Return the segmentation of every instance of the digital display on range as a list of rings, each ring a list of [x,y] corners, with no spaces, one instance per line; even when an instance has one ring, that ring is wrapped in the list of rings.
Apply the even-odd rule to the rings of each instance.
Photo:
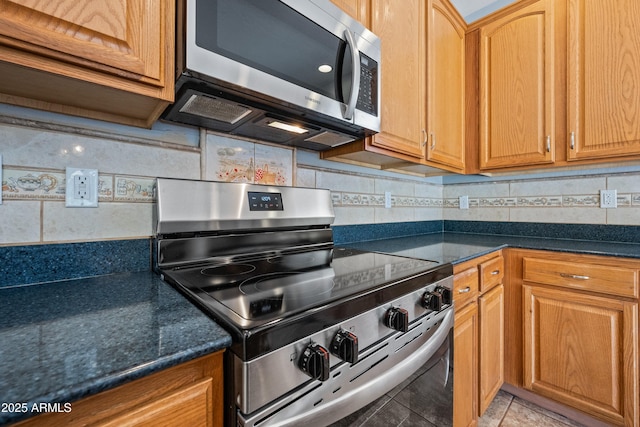
[[[250,211],[282,211],[283,209],[282,198],[281,193],[259,192],[248,192],[249,202],[249,207]]]

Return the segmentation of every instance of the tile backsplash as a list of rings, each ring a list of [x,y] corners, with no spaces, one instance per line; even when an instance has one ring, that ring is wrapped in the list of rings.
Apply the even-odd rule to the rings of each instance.
[[[238,181],[326,188],[332,190],[337,226],[448,220],[462,221],[543,222],[550,223],[640,225],[640,172],[580,175],[569,177],[537,179],[520,178],[459,184],[443,184],[443,178],[423,178],[392,174],[318,159],[316,154],[283,147],[244,141],[191,128],[162,124],[162,129],[143,130],[39,112],[39,120],[31,120],[31,110],[0,106],[0,154],[3,158],[2,199],[0,206],[0,246],[8,246],[131,239],[147,239],[153,235],[153,188],[156,177]],[[64,204],[65,167],[99,169],[99,208],[66,208]],[[600,209],[598,192],[603,189],[617,189],[618,209]],[[460,209],[458,197],[464,195],[469,197],[469,209]],[[385,208],[385,192],[391,195],[392,208]]]

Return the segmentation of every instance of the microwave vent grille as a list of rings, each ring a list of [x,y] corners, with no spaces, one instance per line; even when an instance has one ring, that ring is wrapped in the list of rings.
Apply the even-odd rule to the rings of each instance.
[[[304,140],[310,142],[326,145],[331,147],[347,143],[352,141],[356,138],[350,137],[350,136],[329,131],[325,131]]]
[[[212,119],[230,124],[234,124],[250,114],[252,110],[240,105],[213,97],[193,94],[180,109],[180,112],[196,115],[207,118]]]

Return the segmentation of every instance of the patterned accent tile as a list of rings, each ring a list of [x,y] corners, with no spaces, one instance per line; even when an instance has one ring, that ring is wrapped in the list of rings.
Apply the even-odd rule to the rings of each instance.
[[[476,204],[471,202],[474,200],[477,200],[477,205],[479,207],[488,207],[492,208],[497,207],[515,207],[517,204],[516,198],[506,198],[486,198],[470,199],[469,202],[470,207],[476,206]]]
[[[113,185],[114,181],[114,177],[111,175],[107,175],[99,174],[98,179],[98,198],[99,202],[105,202],[114,200],[114,187]]]
[[[115,176],[115,188],[114,201],[123,202],[153,202],[154,200],[155,179],[123,176]],[[110,190],[105,189],[105,193]],[[111,193],[113,193],[113,189],[110,189]]]
[[[517,207],[562,207],[562,197],[558,196],[540,197],[517,197]]]
[[[18,199],[27,200],[31,199],[44,200],[65,200],[65,172],[53,172],[31,169],[33,170],[22,170],[6,168],[3,175],[2,188],[3,198],[8,199]]]
[[[281,185],[291,186],[293,182],[293,150],[260,144],[256,144],[254,158],[255,163],[254,182],[258,184]]]
[[[632,203],[633,206],[637,206],[640,205],[640,193],[635,193],[631,195]]]
[[[632,205],[632,195],[630,194],[617,194],[617,206],[620,207],[631,207]]]
[[[566,207],[599,207],[600,200],[599,195],[574,195],[570,196],[562,196],[562,205]]]

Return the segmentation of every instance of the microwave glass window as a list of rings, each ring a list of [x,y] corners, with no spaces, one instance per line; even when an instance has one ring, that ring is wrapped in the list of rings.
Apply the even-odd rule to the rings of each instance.
[[[200,47],[331,98],[344,102],[344,97],[348,97],[351,87],[351,74],[352,70],[351,53],[346,43],[340,38],[322,28],[288,6],[277,0],[198,0],[196,7],[196,44]]]

